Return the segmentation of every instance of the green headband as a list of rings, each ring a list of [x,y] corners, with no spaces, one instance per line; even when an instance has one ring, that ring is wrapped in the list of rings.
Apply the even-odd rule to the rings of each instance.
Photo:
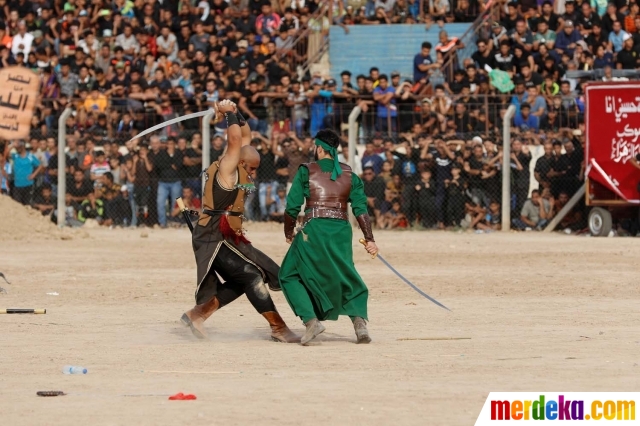
[[[339,162],[338,157],[337,149],[329,145],[322,140],[315,138],[315,145],[323,148],[328,154],[332,156],[334,164],[332,173],[331,180],[334,181],[342,174],[342,170]]]

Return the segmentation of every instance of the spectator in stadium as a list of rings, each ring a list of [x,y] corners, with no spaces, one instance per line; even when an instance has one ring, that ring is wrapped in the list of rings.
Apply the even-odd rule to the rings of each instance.
[[[392,86],[390,87],[387,75],[383,74],[379,78],[379,85],[374,89],[373,98],[377,103],[377,115],[376,130],[382,132],[386,132],[390,131],[394,133],[397,131],[397,111],[395,91]]]
[[[587,227],[587,223],[584,217],[582,210],[579,205],[573,207],[563,218],[558,225],[556,229],[561,230],[568,234],[569,233],[580,231]],[[553,218],[566,206],[570,198],[568,192],[562,191],[553,205]]]
[[[464,170],[468,179],[468,187],[475,204],[479,205],[480,207],[488,205],[490,201],[486,189],[484,180],[482,178],[485,160],[485,155],[481,144],[477,144],[473,146],[472,154],[468,157],[464,163]]]
[[[128,202],[124,197],[123,193],[126,191],[126,187],[119,185],[114,182],[114,177],[111,172],[107,172],[102,176],[101,195],[102,200],[103,198],[105,210],[104,209],[105,219],[102,225],[106,226],[125,225],[130,215]]]
[[[384,193],[386,186],[383,180],[375,174],[374,169],[368,166],[363,166],[363,181],[364,191],[367,198],[368,212],[371,217],[377,218],[379,214],[379,202],[384,199]]]
[[[77,203],[81,203],[86,200],[90,193],[94,191],[93,185],[90,180],[85,177],[85,173],[79,168],[74,170],[73,175],[73,182],[67,188],[67,193],[71,196],[71,200]]]
[[[530,104],[525,102],[521,104],[519,113],[516,113],[514,120],[514,125],[520,129],[521,131],[525,131],[530,129],[537,130],[539,129],[539,124],[538,117],[533,116],[531,113],[531,108]]]
[[[34,36],[30,33],[27,32],[27,26],[25,21],[18,21],[18,32],[13,37],[11,41],[11,52],[15,55],[21,53],[26,56],[31,52],[31,48],[34,40]]]
[[[512,170],[512,180],[513,178],[512,192],[516,198],[516,213],[522,209],[529,192],[530,175],[529,166],[531,159],[531,154],[527,145],[524,145],[519,139],[515,139],[511,145],[511,161],[510,166]]]
[[[192,188],[188,187],[183,187],[181,196],[185,206],[189,210],[200,211],[201,207],[201,201],[199,198],[195,197]],[[182,213],[175,200],[170,214],[169,221],[172,225],[183,226],[187,226],[182,217]]]
[[[32,207],[41,212],[43,216],[50,215],[53,211],[55,207],[57,202],[55,197],[52,193],[51,185],[45,183],[41,188],[38,194],[35,195]]]
[[[284,223],[284,217],[286,206],[286,187],[281,185],[277,187],[275,191],[271,192],[276,194],[269,198],[267,202],[267,209],[269,213],[269,219],[276,222],[280,223]]]
[[[559,32],[556,37],[555,48],[557,53],[561,55],[565,53],[572,57],[574,53],[578,41],[582,40],[580,33],[576,30],[574,26],[573,21],[567,19],[564,23],[564,27],[563,31]]]
[[[486,232],[497,231],[501,230],[501,207],[497,200],[492,200],[489,205],[489,207],[486,212],[485,217],[480,219],[476,224],[476,229],[481,230]]]
[[[429,169],[425,169],[420,174],[420,181],[418,181],[414,187],[415,192],[412,197],[417,200],[418,210],[420,217],[422,226],[426,228],[432,228],[436,223],[436,189],[434,180],[432,178],[432,174]]]
[[[447,192],[447,214],[448,224],[449,224],[455,227],[460,226],[461,220],[464,219],[465,213],[465,202],[467,198],[465,193],[466,189],[466,182],[461,173],[462,171],[460,165],[455,161],[451,166],[451,178],[444,181]]]
[[[147,220],[149,213],[149,208],[151,197],[151,174],[155,172],[153,168],[153,163],[149,153],[149,148],[146,144],[142,144],[138,150],[138,155],[133,158],[134,175],[130,178],[130,183],[134,185],[132,194],[134,199],[135,205],[137,207],[136,211],[131,213],[143,220]]]
[[[375,151],[375,146],[372,140],[366,143],[364,152],[361,160],[363,173],[365,168],[371,168],[374,172],[375,176],[381,173],[384,160],[379,153]]]
[[[266,120],[267,118],[267,111],[264,105],[264,100],[260,93],[257,78],[250,81],[248,86],[248,90],[243,93],[238,105],[243,112],[247,114],[247,120],[252,130],[257,131],[266,136],[268,125]]]
[[[12,161],[13,177],[13,195],[14,200],[24,205],[30,205],[33,197],[34,187],[34,181],[37,176],[42,173],[44,167],[34,154],[32,154],[30,145],[28,150],[25,140],[16,140],[13,145],[16,151],[10,157]],[[6,144],[5,153],[5,160],[9,155],[9,146]]]
[[[183,169],[183,158],[181,153],[176,148],[176,143],[173,138],[169,138],[164,144],[164,149],[160,150],[153,160],[153,170],[158,177],[157,205],[158,219],[159,224],[164,229],[167,225],[167,201],[171,207],[175,200],[182,194],[181,173]]]
[[[431,73],[439,68],[439,65],[432,59],[431,54],[432,44],[429,42],[422,42],[420,53],[416,54],[414,58],[413,71],[413,79],[415,84],[419,82],[424,85],[428,84]]]
[[[92,181],[96,181],[100,178],[106,173],[112,171],[106,157],[104,149],[96,149],[94,152],[94,162],[91,166],[90,171],[90,177]]]
[[[551,178],[550,173],[552,169],[553,159],[553,146],[551,142],[546,142],[544,145],[544,155],[536,160],[534,171],[534,176],[538,183],[540,188],[544,189],[548,188],[551,189]]]
[[[622,21],[614,21],[613,24],[613,31],[609,33],[609,41],[611,44],[615,53],[622,51],[624,41],[631,37],[627,32],[622,29]]]
[[[512,221],[512,225],[515,229],[522,230],[542,230],[551,218],[553,206],[553,199],[549,200],[542,198],[538,190],[533,190],[531,194],[531,198],[525,201],[520,212],[520,218],[514,218]]]
[[[634,49],[635,44],[633,38],[627,34],[627,35],[623,37],[623,46],[622,50],[617,53],[616,66],[617,69],[635,69],[640,67],[640,57]]]
[[[97,188],[94,192],[89,193],[87,199],[82,202],[79,209],[77,213],[77,218],[83,225],[87,219],[91,219],[96,220],[98,224],[102,225],[104,221],[104,202],[101,197],[101,194]]]

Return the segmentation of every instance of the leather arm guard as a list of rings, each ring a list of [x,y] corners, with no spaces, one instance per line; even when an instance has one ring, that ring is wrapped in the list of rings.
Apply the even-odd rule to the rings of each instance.
[[[232,125],[239,125],[239,121],[235,113],[230,112],[226,112],[224,115],[226,120],[227,126],[229,127]]]
[[[364,235],[364,239],[368,242],[375,242],[372,231],[372,228],[370,218],[368,214],[363,214],[356,217],[358,223]]]
[[[241,114],[239,110],[235,115],[238,120],[238,124],[242,127],[248,123],[246,121],[242,114]]]
[[[296,219],[292,217],[285,213],[284,216],[284,230],[285,238],[288,239],[292,240],[294,237],[294,231],[297,221]]]

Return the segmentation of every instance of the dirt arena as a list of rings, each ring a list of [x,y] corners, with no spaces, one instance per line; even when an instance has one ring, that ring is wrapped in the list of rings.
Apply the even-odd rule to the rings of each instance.
[[[380,251],[402,273],[453,311],[447,312],[418,295],[390,272],[379,260],[369,259],[354,235],[355,263],[370,288],[370,331],[374,340],[371,345],[356,345],[349,319],[326,323],[327,331],[310,347],[270,342],[267,324],[244,298],[216,313],[206,322],[211,341],[198,341],[177,320],[193,303],[195,268],[188,230],[150,230],[144,239],[141,230],[92,229],[67,239],[29,240],[0,239],[0,268],[13,284],[0,283],[9,293],[0,295],[0,307],[47,308],[47,315],[0,315],[0,417],[5,425],[469,425],[473,424],[489,391],[637,391],[640,384],[639,283],[640,240],[633,238],[594,238],[522,233],[476,235],[439,232],[377,232]],[[279,226],[252,224],[248,238],[279,262],[287,249]],[[305,327],[293,316],[281,293],[274,293],[275,303],[293,330],[301,334]],[[90,371],[84,376],[61,374],[64,364],[81,365]],[[168,401],[167,396],[179,392],[197,394],[197,401]],[[69,395],[55,398],[36,397],[39,390],[63,390]],[[424,340],[424,338],[464,337],[468,340]]]

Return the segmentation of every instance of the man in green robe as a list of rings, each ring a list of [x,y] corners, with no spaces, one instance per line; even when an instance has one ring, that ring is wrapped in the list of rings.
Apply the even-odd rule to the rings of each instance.
[[[331,130],[322,130],[316,135],[315,146],[316,162],[301,165],[293,181],[287,200],[285,215],[285,239],[291,246],[281,266],[279,277],[282,290],[293,311],[305,323],[306,332],[300,342],[305,345],[326,329],[319,321],[337,320],[339,315],[348,315],[353,322],[358,344],[371,342],[366,326],[368,289],[353,264],[352,239],[352,229],[348,219],[347,209],[349,201],[366,240],[366,250],[372,255],[378,252],[371,229],[371,222],[367,212],[367,201],[361,179],[347,166],[338,162],[337,151],[341,138]],[[296,219],[306,198],[306,207],[303,228],[294,236]]]

